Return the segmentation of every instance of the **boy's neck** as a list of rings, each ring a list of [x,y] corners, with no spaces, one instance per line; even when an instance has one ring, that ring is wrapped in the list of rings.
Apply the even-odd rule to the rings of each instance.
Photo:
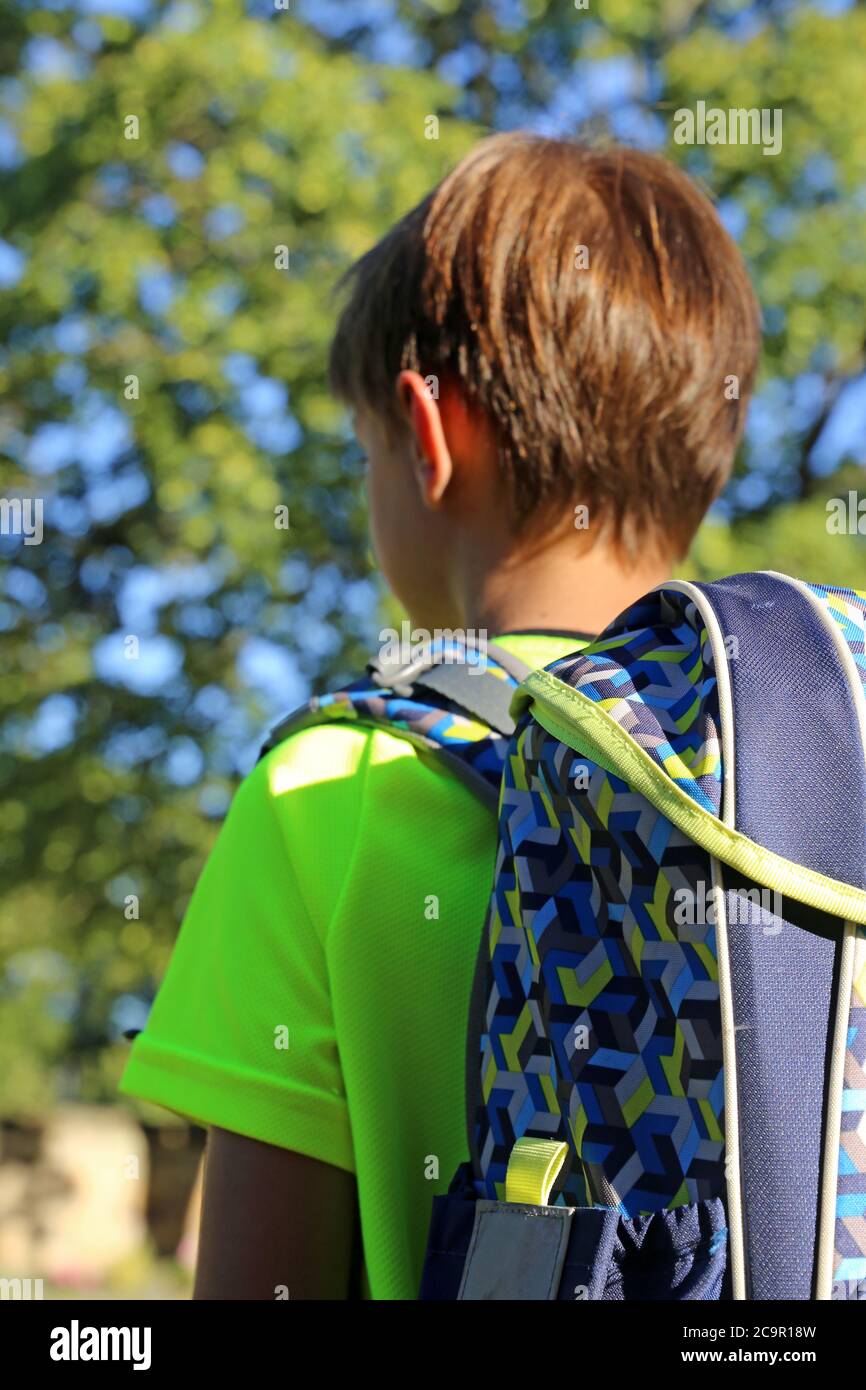
[[[477,551],[456,568],[453,600],[464,627],[485,630],[490,636],[510,631],[562,630],[596,634],[647,591],[670,577],[670,562],[652,555],[635,565],[629,566],[609,548],[600,544],[579,553],[571,536],[530,553],[513,553],[500,562],[487,565]]]

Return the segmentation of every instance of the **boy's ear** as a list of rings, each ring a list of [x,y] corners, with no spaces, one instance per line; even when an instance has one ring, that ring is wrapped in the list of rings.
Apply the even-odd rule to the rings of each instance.
[[[432,509],[438,509],[453,475],[453,463],[438,403],[420,374],[414,371],[401,371],[397,379],[396,388],[413,441],[416,476],[423,503]]]

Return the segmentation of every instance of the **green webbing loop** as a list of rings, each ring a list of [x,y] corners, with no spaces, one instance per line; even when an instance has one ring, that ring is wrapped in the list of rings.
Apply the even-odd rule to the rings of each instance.
[[[567,1156],[569,1146],[564,1142],[523,1137],[516,1142],[511,1152],[506,1172],[505,1193],[505,1202],[535,1205],[547,1205],[550,1194]]]

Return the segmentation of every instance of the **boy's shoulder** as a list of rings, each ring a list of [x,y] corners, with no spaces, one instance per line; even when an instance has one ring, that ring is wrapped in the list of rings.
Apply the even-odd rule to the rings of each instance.
[[[412,756],[411,745],[381,729],[359,720],[332,720],[299,724],[263,750],[255,766],[245,779],[245,783],[256,782],[272,796],[279,797],[290,791],[301,790],[319,782],[333,782],[359,778],[371,756]],[[384,743],[379,737],[385,735]]]
[[[308,704],[277,721],[265,737],[258,762],[246,781],[273,798],[281,798],[287,793],[322,787],[326,799],[326,788],[350,782],[360,790],[370,770],[390,763],[413,771],[430,751],[468,749],[468,762],[476,762],[475,748],[485,764],[480,745],[501,734],[495,723],[507,708],[521,670],[542,666],[582,647],[589,639],[582,634],[558,632],[523,633],[496,638],[496,651],[517,660],[507,672],[494,657],[489,664],[503,680],[494,681],[494,705],[476,695],[482,685],[474,674],[465,683],[468,701],[479,704],[475,712],[460,707],[461,692],[448,689],[455,667],[438,668],[437,677],[447,676],[441,691],[426,685],[393,688],[367,674],[343,688],[312,699]]]
[[[442,816],[459,815],[471,841],[495,813],[508,738],[477,717],[458,711],[442,692],[419,688],[394,690],[368,674],[334,693],[322,695],[272,726],[258,762],[237,792],[230,813],[237,829],[276,819],[285,856],[304,877],[304,865],[321,874],[380,861],[383,855],[405,867],[404,845],[415,844],[413,825],[435,826]],[[519,633],[495,641],[526,667],[547,664],[584,645],[587,639],[575,633]],[[500,715],[507,711],[520,674],[515,665],[506,680],[495,679],[492,695]],[[482,681],[470,675],[468,698],[483,706]]]
[[[371,660],[363,676],[337,690],[321,695],[276,721],[264,737],[259,758],[267,758],[293,735],[312,729],[352,728],[356,730],[378,730],[428,746],[477,741],[489,734],[501,734],[509,721],[508,712],[511,696],[525,675],[585,646],[591,638],[575,632],[528,632],[509,633],[477,648],[464,649],[458,644],[433,643],[429,652],[413,658],[400,667]],[[315,741],[316,752],[323,746],[320,738]]]

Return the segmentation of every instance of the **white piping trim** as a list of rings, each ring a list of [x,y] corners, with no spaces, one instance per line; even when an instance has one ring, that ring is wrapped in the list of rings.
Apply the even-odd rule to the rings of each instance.
[[[712,884],[720,890],[713,895],[716,905],[716,948],[722,1033],[725,1111],[725,1165],[733,1300],[747,1301],[749,1283],[743,1208],[735,1022],[728,950],[727,917],[722,866],[716,857],[711,856]],[[692,582],[675,580],[658,586],[658,590],[673,589],[685,595],[694,603],[706,627],[712,648],[717,682],[722,750],[723,778],[721,820],[732,829],[736,829],[736,763],[732,687],[724,638],[718,618],[707,596]]]
[[[848,1025],[853,984],[857,927],[848,920],[844,925],[840,953],[840,965],[827,1092],[827,1112],[823,1153],[816,1255],[815,1299],[826,1302],[832,1298],[835,1252],[836,1211],[838,1188],[838,1166],[841,1137],[841,1113]],[[866,699],[861,678],[848,645],[839,627],[818,597],[803,582],[777,572],[765,571],[769,576],[787,583],[803,595],[830,636],[848,681],[856,714],[865,759],[866,755]]]
[[[723,1054],[725,1122],[725,1167],[732,1278],[732,1296],[735,1301],[744,1301],[748,1297],[740,1154],[739,1113],[736,1062],[735,1022],[728,952],[727,911],[722,863],[714,856],[710,857],[716,915],[715,925]]]
[[[694,602],[706,626],[713,652],[718,689],[721,732],[723,776],[722,801],[720,820],[731,828],[735,828],[735,746],[732,689],[723,634],[716,614],[705,594],[694,584],[688,581],[672,580],[655,587],[657,592],[672,589],[682,593]]]
[[[815,1299],[825,1301],[832,1299],[835,1254],[835,1236],[844,1077],[850,1004],[853,985],[857,928],[851,921],[844,923],[836,1009],[828,1083],[827,1112],[820,1193],[816,1261]]]

